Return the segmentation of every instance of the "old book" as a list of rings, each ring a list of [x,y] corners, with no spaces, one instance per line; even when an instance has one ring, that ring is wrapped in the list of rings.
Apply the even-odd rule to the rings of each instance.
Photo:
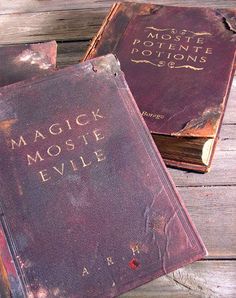
[[[57,45],[55,41],[47,42],[35,44],[28,44],[13,46],[8,46],[0,47],[0,87],[37,76],[47,74],[53,71],[56,67]],[[2,226],[0,223],[0,297],[11,297],[11,293],[14,297],[17,293],[19,298],[20,285],[17,273],[11,259],[6,239],[4,237],[4,231]],[[6,278],[6,271],[11,278]],[[12,289],[10,294],[9,288]]]
[[[50,41],[52,42],[47,42],[35,44],[23,44],[15,46],[8,46],[0,47],[0,87],[7,85],[36,76],[42,75],[50,72],[54,69],[56,65],[57,45],[55,41]]]
[[[167,165],[204,172],[209,171],[228,97],[235,68],[236,22],[236,9],[219,9],[180,7],[167,7],[153,4],[117,3],[112,8],[87,52],[84,60],[110,53],[116,54],[121,63],[121,68],[125,73],[126,79],[164,160]]]
[[[187,213],[152,139],[133,98],[116,59],[112,54],[61,70],[41,79],[31,80],[1,88],[0,101],[1,116],[0,121],[0,195],[2,224],[20,282],[23,297],[113,297],[205,256],[206,250]]]

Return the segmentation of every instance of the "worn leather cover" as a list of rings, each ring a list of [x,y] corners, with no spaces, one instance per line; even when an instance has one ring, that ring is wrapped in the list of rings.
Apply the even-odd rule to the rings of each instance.
[[[180,137],[197,137],[216,138],[224,112],[235,68],[234,64],[236,43],[236,9],[219,9],[184,7],[171,7],[149,4],[125,3],[117,3],[113,7],[86,54],[85,60],[111,52],[117,55],[121,63],[121,67],[124,72],[128,83],[150,131],[154,134],[170,135]],[[175,163],[176,166],[185,167],[184,164]],[[186,167],[195,168],[191,165]]]
[[[0,47],[0,87],[37,76],[48,74],[54,70],[56,66],[57,45],[55,41],[35,44],[28,44],[13,46],[8,46]],[[18,277],[6,240],[4,236],[4,231],[0,223],[0,297],[11,297],[9,286],[11,289],[12,295],[18,297],[23,297],[21,286],[19,282]]]
[[[207,252],[193,225],[168,173],[137,107],[116,59],[113,55],[108,55],[67,68],[41,79],[28,81],[2,88],[0,96],[0,199],[2,211],[2,221],[26,297],[113,297],[187,264],[203,257]]]
[[[48,42],[35,44],[23,44],[15,46],[8,46],[0,47],[0,87],[14,83],[22,80],[29,79],[35,76],[43,75],[52,71],[56,66],[57,45],[55,41]]]

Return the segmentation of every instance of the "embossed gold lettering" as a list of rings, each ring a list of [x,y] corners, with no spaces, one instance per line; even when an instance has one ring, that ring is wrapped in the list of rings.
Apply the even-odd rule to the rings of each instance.
[[[32,155],[27,154],[27,158],[28,166],[32,164],[32,162],[36,163],[38,161],[42,161],[44,160],[40,154],[39,151],[36,151],[35,157],[30,156]]]
[[[22,137],[24,136],[20,136],[19,140],[18,141],[17,143],[14,139],[11,139],[11,149],[15,149],[15,146],[20,147],[23,145],[24,146],[28,145],[27,144],[24,138]]]

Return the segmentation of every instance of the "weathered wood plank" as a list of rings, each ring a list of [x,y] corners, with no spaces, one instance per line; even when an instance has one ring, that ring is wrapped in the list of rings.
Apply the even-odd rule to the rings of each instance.
[[[227,105],[225,115],[223,121],[224,124],[236,124],[236,77],[234,77],[234,79],[230,93],[229,99]]]
[[[201,186],[232,185],[236,185],[236,151],[219,151],[217,147],[217,149],[213,161],[211,171],[208,173],[203,174],[185,171],[184,170],[168,168],[171,175],[174,181],[177,186]]]
[[[61,68],[78,63],[81,61],[90,43],[89,41],[86,41],[82,42],[74,42],[58,43],[58,50],[57,65],[60,69]]]
[[[80,0],[81,1],[75,0],[66,1],[64,0],[48,0],[40,1],[18,0],[11,1],[7,0],[1,0],[0,7],[0,14],[18,13],[33,12],[40,12],[60,10],[89,9],[93,9],[102,8],[106,11],[114,1],[109,0],[101,1],[92,0],[88,1]],[[136,2],[146,2],[162,4],[169,5],[200,6],[219,7],[235,7],[235,1],[215,0],[199,0],[196,4],[196,0],[146,0],[136,0]],[[118,1],[122,3],[122,0]]]
[[[104,18],[114,1],[76,1],[74,0],[69,3],[62,0],[58,1],[34,1],[22,0],[12,1],[2,0],[0,6],[0,40],[2,44],[22,43],[56,39],[57,40],[89,40],[96,34]],[[199,0],[197,4],[199,6],[235,7],[235,1],[209,1]],[[186,1],[167,1],[148,1],[154,3],[165,4],[191,6],[196,5],[196,2],[192,0]]]
[[[27,43],[52,40],[87,40],[92,38],[98,30],[106,14],[105,12],[99,12],[99,10],[86,11],[86,10],[59,11],[43,12],[39,13],[15,14],[0,15],[0,40],[1,44],[6,44]]]
[[[220,151],[236,151],[236,125],[230,124],[228,125],[223,125],[221,129],[220,136],[220,140],[217,146],[217,150]]]
[[[231,262],[229,261],[201,261],[180,269],[172,273],[155,280],[143,286],[131,291],[128,293],[121,296],[123,298],[133,297],[138,298],[205,298],[218,298],[216,297],[232,298],[236,297],[236,261]]]
[[[236,197],[236,186],[230,186],[224,187],[188,187],[178,188],[180,194],[183,199],[192,219],[198,230],[205,244],[209,254],[207,258],[209,259],[216,258],[236,258],[236,205],[235,201]]]

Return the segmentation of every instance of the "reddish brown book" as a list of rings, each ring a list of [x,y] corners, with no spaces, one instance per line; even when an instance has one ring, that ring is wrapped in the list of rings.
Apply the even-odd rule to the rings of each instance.
[[[117,62],[113,54],[64,69],[40,79],[27,81],[1,88],[0,101],[1,114],[0,123],[0,195],[2,222],[4,230],[21,285],[23,293],[26,297],[114,297],[151,280],[201,258],[207,254],[204,246],[187,213],[144,122]],[[11,273],[7,277],[11,281]]]
[[[56,66],[57,45],[55,41],[42,43],[34,44],[23,44],[15,46],[8,46],[0,47],[0,87],[14,83],[22,80],[29,79],[35,76],[43,75],[52,71]]]
[[[47,42],[35,44],[26,44],[14,46],[8,46],[0,47],[0,87],[37,76],[45,75],[53,71],[56,67],[57,45],[55,41]],[[9,287],[11,287],[14,298],[17,293],[19,298],[20,282],[19,284],[17,273],[10,257],[10,254],[1,224],[0,225],[0,297],[11,297],[11,293],[9,291]],[[8,272],[10,279],[6,279],[6,272]],[[2,265],[5,264],[6,268]]]
[[[86,54],[85,60],[109,53],[115,53],[120,61],[128,83],[136,101],[159,149],[167,165],[204,172],[209,170],[226,105],[235,68],[234,64],[236,41],[236,9],[217,9],[185,7],[168,7],[152,4],[118,3],[114,5]]]

